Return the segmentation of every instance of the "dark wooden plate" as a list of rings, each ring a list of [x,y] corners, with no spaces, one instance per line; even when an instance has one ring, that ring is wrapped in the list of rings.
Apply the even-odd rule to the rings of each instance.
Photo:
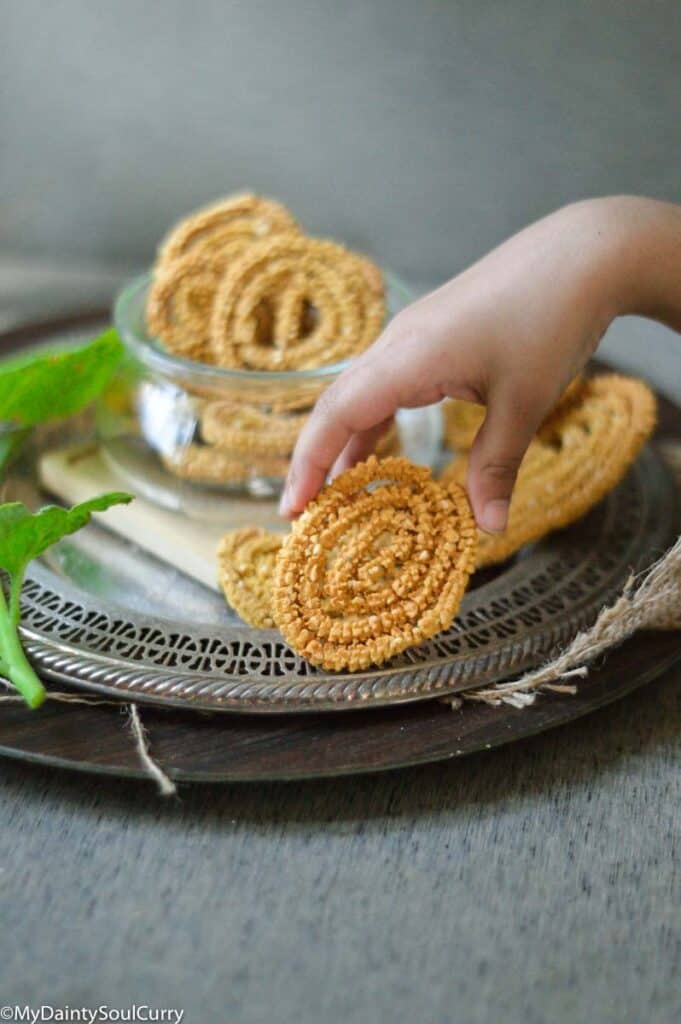
[[[576,696],[542,695],[533,706],[520,710],[467,704],[456,712],[435,701],[343,715],[331,714],[268,717],[211,715],[143,707],[141,711],[153,755],[172,778],[190,781],[236,781],[314,777],[368,772],[452,758],[517,740],[577,718],[648,683],[681,659],[681,632],[637,635],[613,653],[582,682]],[[144,776],[128,726],[125,706],[61,705],[49,702],[38,712],[29,712],[22,705],[5,704],[0,711],[0,753],[12,757],[84,771],[136,777]],[[102,321],[99,312],[24,328],[0,336],[0,349],[9,350],[57,330],[81,330]],[[681,410],[661,399],[660,432],[668,437],[681,437]]]

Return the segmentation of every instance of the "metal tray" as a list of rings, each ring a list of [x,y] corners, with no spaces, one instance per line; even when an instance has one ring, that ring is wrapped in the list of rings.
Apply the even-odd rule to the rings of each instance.
[[[251,713],[343,710],[417,701],[491,683],[542,662],[586,624],[618,593],[629,573],[647,567],[673,540],[678,521],[676,489],[670,474],[652,448],[648,447],[620,486],[581,522],[544,540],[498,571],[477,574],[452,627],[380,668],[355,674],[329,673],[315,669],[289,649],[276,631],[247,628],[225,605],[221,597],[94,523],[31,565],[23,592],[21,633],[29,655],[45,677],[103,693],[180,708]],[[13,469],[5,493],[37,506],[47,498],[35,481],[35,450]],[[52,431],[37,444],[55,443],[60,437]]]

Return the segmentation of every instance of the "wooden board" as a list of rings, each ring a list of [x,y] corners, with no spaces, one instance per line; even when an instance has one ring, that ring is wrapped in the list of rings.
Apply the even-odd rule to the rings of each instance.
[[[141,708],[153,754],[170,775],[180,780],[213,781],[284,779],[366,772],[453,758],[520,739],[573,720],[646,684],[681,659],[681,632],[637,635],[616,651],[581,684],[577,696],[545,695],[526,710],[468,705],[457,711],[435,702],[342,715],[277,716],[265,719],[255,716],[219,716]],[[0,711],[0,754],[75,769],[128,776],[144,776],[124,715],[118,707],[47,704],[37,714],[15,704],[5,704]],[[2,348],[10,348],[63,328],[80,329],[95,317],[23,328],[0,337]],[[660,431],[668,436],[681,437],[681,410],[661,400]]]
[[[218,590],[216,571],[216,551],[225,527],[218,524],[193,521],[177,514],[157,507],[138,496],[130,506],[115,506],[107,511],[106,520],[107,527],[210,588]],[[75,447],[60,449],[44,453],[39,462],[40,481],[46,490],[68,504],[84,501],[92,495],[120,489],[120,481],[107,465],[100,450],[90,446],[82,450]]]

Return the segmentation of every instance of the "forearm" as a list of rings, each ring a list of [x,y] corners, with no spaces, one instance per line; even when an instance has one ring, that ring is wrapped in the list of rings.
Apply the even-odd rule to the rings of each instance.
[[[636,314],[660,321],[681,332],[681,206],[645,198],[625,196],[615,196],[587,202],[598,204],[599,230],[605,233],[608,238],[606,265],[604,270],[613,299],[615,315]]]

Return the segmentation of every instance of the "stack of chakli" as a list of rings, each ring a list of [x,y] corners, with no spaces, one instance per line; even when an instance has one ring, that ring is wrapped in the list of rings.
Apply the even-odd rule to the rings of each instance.
[[[306,236],[284,204],[248,193],[236,195],[200,210],[175,225],[160,247],[147,304],[147,327],[167,351],[179,357],[223,369],[271,374],[257,380],[257,389],[234,385],[224,395],[196,396],[198,430],[193,442],[163,455],[166,465],[178,476],[204,483],[240,483],[252,475],[278,479],[285,476],[294,444],[312,406],[325,386],[325,379],[310,373],[292,381],[276,375],[294,371],[312,371],[350,359],[368,347],[381,331],[385,317],[385,291],[382,273],[369,259],[337,243]],[[382,441],[384,455],[396,450],[399,441],[394,431]]]

